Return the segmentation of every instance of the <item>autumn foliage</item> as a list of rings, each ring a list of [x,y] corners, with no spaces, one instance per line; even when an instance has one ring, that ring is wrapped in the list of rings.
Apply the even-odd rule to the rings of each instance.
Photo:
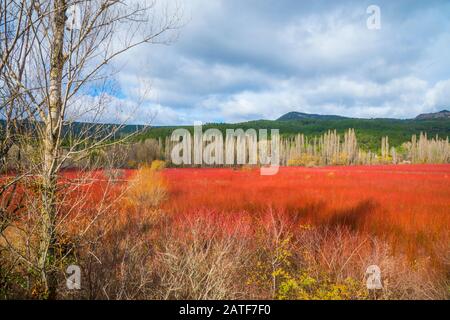
[[[67,244],[75,242],[83,230],[88,230],[69,257],[81,265],[86,286],[79,292],[66,292],[67,297],[122,299],[339,299],[448,299],[450,200],[450,165],[394,165],[307,168],[303,167],[282,167],[276,176],[261,176],[258,168],[246,167],[241,169],[215,168],[164,169],[163,163],[156,164],[136,170],[123,170],[122,180],[111,180],[101,171],[90,173],[90,183],[74,187],[67,197],[83,198],[65,223]],[[382,271],[383,289],[375,292],[366,289],[366,267],[376,264]],[[65,178],[73,180],[77,172],[65,172]]]
[[[128,172],[129,180],[116,220],[116,226],[127,239],[126,246],[120,237],[107,243],[119,242],[125,256],[146,261],[139,273],[146,272],[154,293],[139,292],[138,296],[157,298],[223,299],[227,298],[314,299],[442,299],[447,297],[449,252],[450,165],[400,165],[395,166],[367,166],[311,168],[283,167],[275,176],[261,176],[257,168],[229,169],[166,169],[162,171],[149,168]],[[383,273],[383,290],[373,293],[365,287],[365,269],[372,264],[379,265]]]

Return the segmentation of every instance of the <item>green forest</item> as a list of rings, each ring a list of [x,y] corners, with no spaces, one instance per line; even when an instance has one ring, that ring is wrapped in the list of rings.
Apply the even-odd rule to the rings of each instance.
[[[361,147],[369,150],[375,150],[381,148],[381,139],[385,136],[389,137],[391,146],[399,147],[402,143],[410,140],[412,135],[418,135],[421,133],[425,133],[430,137],[438,136],[444,139],[450,135],[450,121],[446,119],[416,120],[414,119],[403,120],[395,119],[355,119],[343,118],[341,119],[313,119],[291,120],[287,121],[279,120],[258,120],[233,124],[221,123],[208,123],[203,126],[203,130],[211,128],[217,128],[224,132],[227,129],[236,129],[240,128],[245,130],[250,128],[257,129],[279,129],[281,135],[285,137],[295,135],[301,133],[308,137],[318,136],[323,134],[329,130],[337,130],[338,134],[343,134],[347,129],[351,128],[355,129],[356,135],[359,143]],[[149,138],[164,138],[170,135],[173,130],[177,128],[186,128],[192,132],[193,126],[154,126],[134,137],[138,140],[145,140]],[[121,130],[123,135],[140,128],[139,126],[126,126]]]

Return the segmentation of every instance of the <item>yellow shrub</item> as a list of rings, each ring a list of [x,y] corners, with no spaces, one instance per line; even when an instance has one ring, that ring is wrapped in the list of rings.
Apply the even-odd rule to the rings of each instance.
[[[331,281],[325,274],[319,280],[312,277],[306,272],[300,272],[300,275],[296,276],[286,275],[284,280],[280,283],[277,294],[277,298],[283,300],[288,299],[311,300],[338,300],[361,299],[366,299],[368,295],[363,285],[359,282],[351,278],[348,278],[340,282]]]
[[[334,157],[333,156],[332,163],[330,164],[335,165],[345,165],[349,164],[350,160],[348,155],[346,152],[342,152],[340,153]]]
[[[153,160],[151,164],[151,170],[158,171],[163,170],[166,166],[166,165],[165,161],[159,160]]]
[[[291,159],[288,160],[288,166],[304,166],[311,167],[316,166],[321,164],[320,158],[321,157],[307,154],[302,154],[302,155],[295,158]]]
[[[167,187],[163,178],[159,172],[152,168],[153,164],[152,167],[143,167],[137,170],[135,177],[130,182],[129,188],[126,193],[126,198],[130,204],[145,207],[153,208],[158,206],[167,196]]]
[[[257,262],[254,269],[249,273],[249,277],[246,283],[272,293],[272,298],[282,300],[335,300],[368,299],[368,293],[362,281],[357,281],[349,277],[345,279],[339,280],[325,270],[319,270],[296,264],[294,258],[291,245],[291,237],[289,236],[284,239],[278,241],[275,247],[268,255],[260,254],[260,258]],[[305,226],[308,230],[311,226]]]

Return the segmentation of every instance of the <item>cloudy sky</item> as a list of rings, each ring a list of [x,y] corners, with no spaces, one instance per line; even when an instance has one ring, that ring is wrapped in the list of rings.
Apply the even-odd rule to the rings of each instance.
[[[450,107],[450,1],[386,1],[376,0],[366,1],[228,0],[181,0],[184,25],[179,32],[178,39],[169,45],[142,46],[126,54],[117,62],[121,69],[117,76],[118,92],[114,99],[135,112],[130,122],[139,123],[146,115],[156,114],[154,125],[178,124],[191,124],[197,120],[205,122],[237,122],[258,119],[275,119],[289,111],[342,115],[356,117],[413,117],[420,113],[436,111]],[[381,30],[367,29],[367,7],[373,3],[381,8]],[[144,84],[151,89],[135,109],[142,94]]]

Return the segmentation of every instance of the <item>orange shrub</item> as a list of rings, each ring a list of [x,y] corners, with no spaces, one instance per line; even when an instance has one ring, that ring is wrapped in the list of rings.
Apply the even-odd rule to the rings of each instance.
[[[125,194],[125,197],[128,202],[141,208],[156,208],[167,196],[167,191],[166,193],[167,186],[161,174],[155,169],[156,167],[161,168],[161,165],[153,165],[155,162],[154,160],[151,167],[141,167],[130,181],[128,189]]]
[[[161,160],[153,160],[151,164],[151,169],[155,171],[159,171],[163,170],[166,166],[166,162]]]

